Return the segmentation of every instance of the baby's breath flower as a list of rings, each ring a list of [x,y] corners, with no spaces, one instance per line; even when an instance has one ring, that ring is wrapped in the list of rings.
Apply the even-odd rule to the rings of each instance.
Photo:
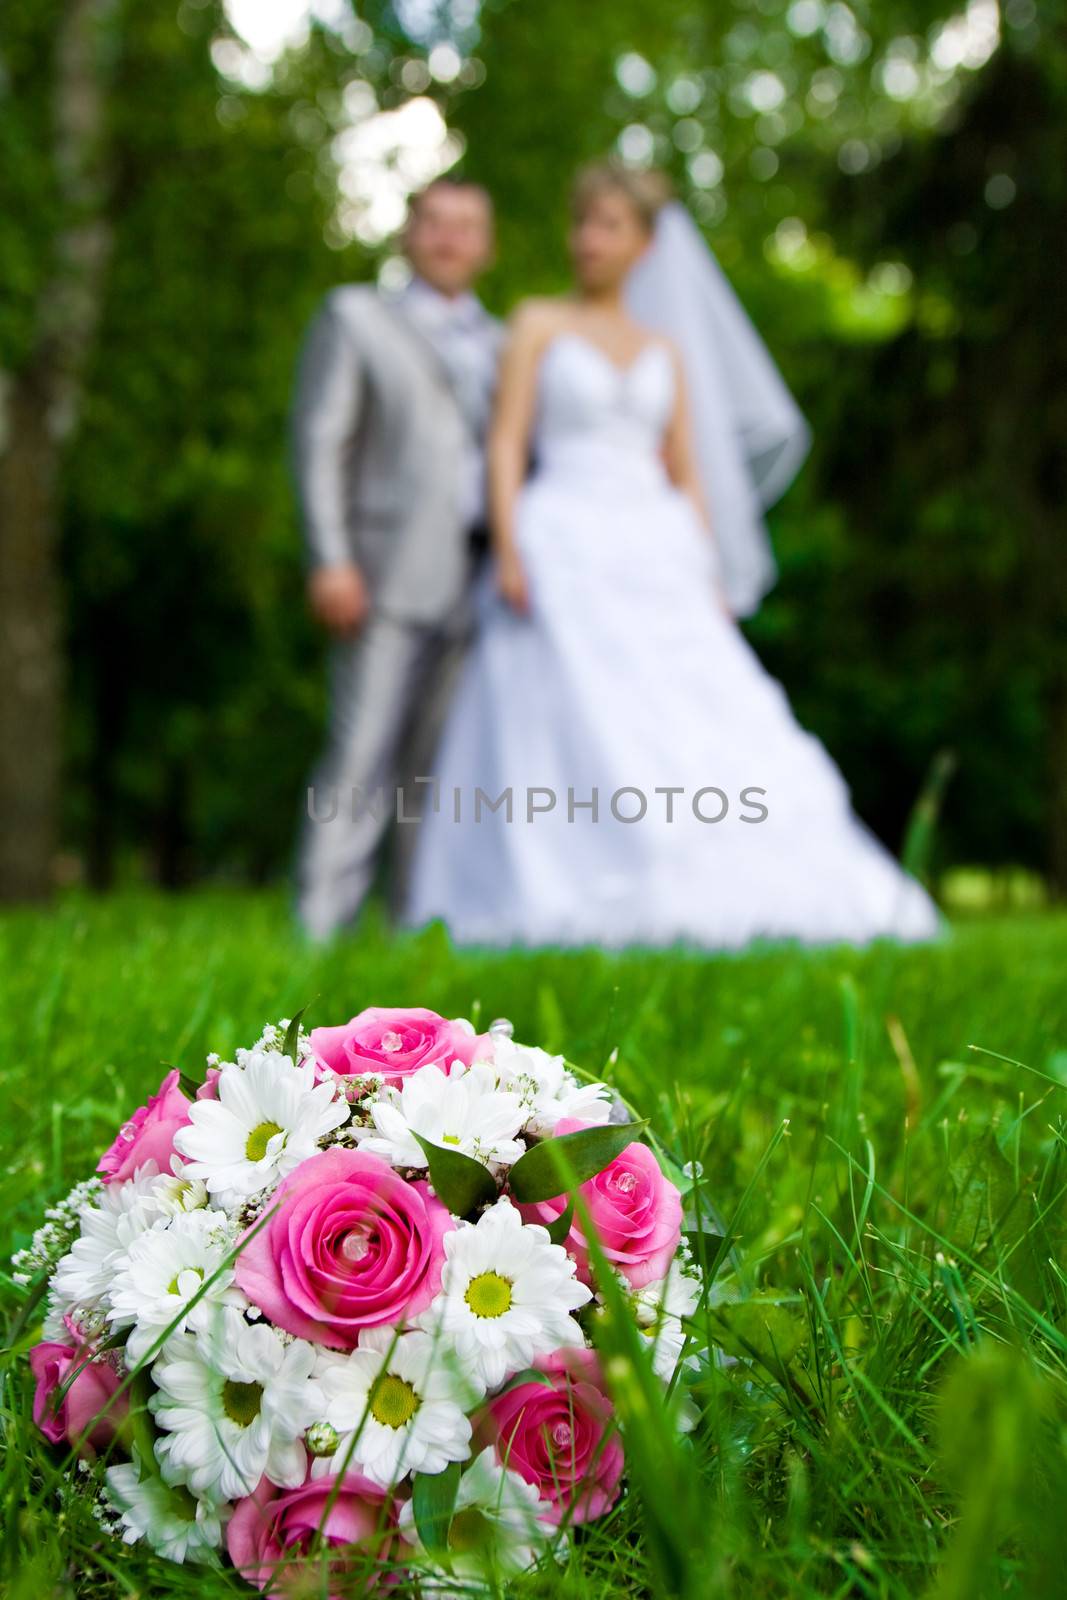
[[[101,1180],[94,1176],[75,1185],[65,1199],[45,1211],[45,1222],[33,1235],[29,1246],[17,1252],[12,1259],[15,1283],[26,1284],[43,1271],[51,1271],[59,1260],[68,1250],[72,1239],[78,1233],[81,1223],[80,1213],[82,1208],[93,1201],[103,1188]]]

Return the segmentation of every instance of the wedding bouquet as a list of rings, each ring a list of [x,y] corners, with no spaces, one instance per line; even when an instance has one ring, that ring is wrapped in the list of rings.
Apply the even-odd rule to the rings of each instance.
[[[231,1562],[249,1582],[272,1594],[296,1592],[308,1561],[328,1561],[331,1587],[362,1593],[417,1568],[427,1592],[508,1577],[561,1550],[571,1528],[607,1513],[623,1492],[625,1445],[595,1346],[605,1301],[627,1309],[669,1403],[694,1353],[690,1319],[701,1295],[700,1275],[684,1242],[680,1175],[603,1083],[583,1078],[560,1057],[515,1042],[505,1021],[485,1033],[422,1009],[370,1009],[343,1025],[302,1031],[298,1020],[270,1027],[231,1063],[211,1057],[200,1085],[172,1070],[99,1161],[96,1176],[76,1187],[15,1261],[21,1280],[47,1287],[44,1339],[31,1350],[35,1422],[49,1441],[69,1446],[106,1528],[175,1562]]]

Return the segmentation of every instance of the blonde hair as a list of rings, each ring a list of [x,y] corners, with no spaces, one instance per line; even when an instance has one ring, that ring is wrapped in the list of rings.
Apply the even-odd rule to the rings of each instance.
[[[632,206],[643,228],[649,233],[653,231],[659,211],[671,198],[671,185],[666,175],[657,169],[643,170],[629,167],[613,158],[586,166],[580,170],[573,185],[571,201],[572,213],[580,221],[599,197],[609,193],[621,194]]]

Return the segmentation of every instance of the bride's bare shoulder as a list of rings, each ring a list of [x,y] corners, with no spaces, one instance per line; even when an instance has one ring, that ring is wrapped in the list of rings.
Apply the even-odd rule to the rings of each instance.
[[[520,302],[514,309],[509,320],[509,333],[514,342],[527,348],[535,348],[545,343],[567,327],[573,319],[573,309],[570,302],[561,298],[545,297],[532,297]]]

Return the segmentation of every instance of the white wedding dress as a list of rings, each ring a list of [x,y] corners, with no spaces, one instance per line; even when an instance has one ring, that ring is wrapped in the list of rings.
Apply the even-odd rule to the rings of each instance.
[[[851,812],[846,784],[821,744],[795,722],[786,698],[715,598],[713,546],[688,501],[669,483],[659,452],[674,399],[674,365],[666,345],[650,342],[626,369],[581,336],[565,333],[551,341],[540,367],[534,474],[519,499],[516,534],[532,597],[529,616],[519,616],[497,597],[487,576],[480,597],[480,627],[450,713],[435,767],[437,810],[427,806],[414,852],[405,920],[416,925],[440,917],[459,943],[657,945],[682,940],[706,947],[739,947],[758,937],[862,943],[881,935],[910,940],[936,936],[941,922],[931,900]]]

